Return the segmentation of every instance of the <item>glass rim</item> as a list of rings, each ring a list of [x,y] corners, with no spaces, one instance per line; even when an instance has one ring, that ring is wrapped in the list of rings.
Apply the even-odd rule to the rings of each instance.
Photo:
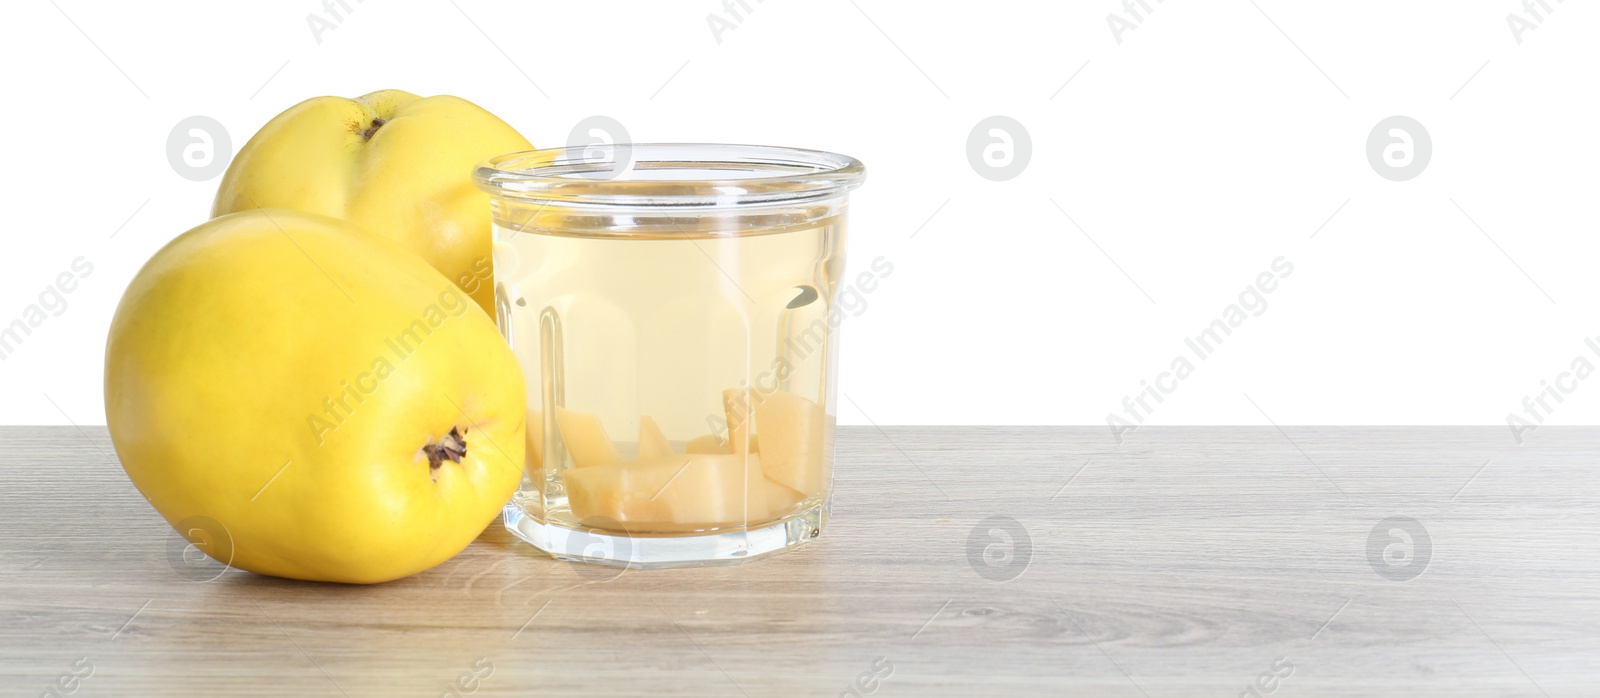
[[[484,161],[473,170],[474,184],[492,196],[534,203],[579,208],[671,210],[715,210],[804,203],[841,197],[864,182],[865,166],[857,159],[836,153],[790,147],[707,143],[627,143],[578,145],[507,153]]]

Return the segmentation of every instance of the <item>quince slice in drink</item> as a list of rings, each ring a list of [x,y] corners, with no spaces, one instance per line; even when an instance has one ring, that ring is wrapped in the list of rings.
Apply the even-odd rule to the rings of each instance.
[[[774,519],[791,513],[806,497],[802,494],[788,487],[773,481],[765,477],[768,496],[768,507],[769,515]]]
[[[659,426],[652,417],[647,415],[641,417],[640,431],[638,445],[638,457],[640,461],[647,461],[671,457],[673,453],[669,441]]]
[[[721,438],[714,434],[706,434],[689,440],[685,445],[685,451],[689,454],[722,454],[731,453],[731,449],[725,444]]]
[[[821,493],[826,474],[823,456],[826,415],[819,404],[788,391],[776,391],[758,399],[754,407],[756,427],[760,432],[759,451],[765,476],[806,496]]]
[[[617,463],[621,458],[599,419],[596,415],[573,411],[557,407],[556,414],[558,428],[569,455],[577,469]]]
[[[716,434],[706,434],[694,438],[685,443],[685,453],[724,454],[732,452],[731,446]],[[759,452],[759,434],[751,434],[749,438],[749,447],[752,452]]]
[[[769,519],[768,481],[763,477],[759,457],[730,454],[691,454],[647,461],[625,461],[602,466],[569,469],[563,472],[570,508],[575,518],[606,517],[635,530],[675,530],[755,523]]]

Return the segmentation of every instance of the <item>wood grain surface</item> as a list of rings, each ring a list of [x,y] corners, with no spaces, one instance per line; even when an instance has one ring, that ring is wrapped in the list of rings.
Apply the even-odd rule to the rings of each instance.
[[[63,676],[81,675],[76,696],[973,696],[1596,696],[1600,684],[1600,429],[1543,427],[1519,446],[1505,428],[1146,428],[1117,445],[1102,428],[856,427],[840,429],[832,519],[819,541],[798,551],[739,567],[616,571],[553,561],[493,525],[461,556],[418,576],[371,588],[294,582],[229,571],[210,581],[192,581],[168,556],[183,545],[122,474],[102,427],[5,427],[0,452],[0,695],[39,696]],[[1390,517],[1410,517],[1422,533],[1404,540]]]

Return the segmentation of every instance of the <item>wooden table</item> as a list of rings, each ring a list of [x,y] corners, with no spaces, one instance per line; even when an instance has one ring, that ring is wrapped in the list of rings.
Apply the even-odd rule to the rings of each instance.
[[[441,695],[874,696],[1600,695],[1600,430],[1542,428],[1518,446],[1505,428],[1146,428],[1117,445],[1105,429],[971,427],[841,428],[833,519],[819,541],[802,550],[741,567],[624,572],[614,578],[545,557],[493,525],[466,552],[432,571],[391,584],[363,587],[294,582],[230,571],[211,581],[189,581],[167,559],[175,535],[122,475],[103,429],[7,427],[0,455],[0,693],[31,697],[76,671],[79,696],[437,696]]]

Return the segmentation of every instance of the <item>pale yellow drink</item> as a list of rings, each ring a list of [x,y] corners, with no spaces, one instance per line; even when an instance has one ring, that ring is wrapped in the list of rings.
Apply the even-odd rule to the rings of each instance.
[[[572,236],[506,221],[497,222],[496,273],[508,309],[502,321],[522,364],[529,368],[530,445],[526,481],[517,503],[549,520],[616,519],[632,532],[695,530],[761,524],[816,503],[831,465],[821,442],[831,420],[820,410],[828,401],[827,360],[835,345],[826,302],[836,286],[843,229],[836,219],[735,237],[702,235],[614,238]],[[568,501],[568,483],[616,492],[583,492],[595,499],[629,500],[612,505]],[[728,458],[695,458],[713,447],[686,448],[693,439],[711,437]],[[566,469],[611,467],[605,474],[565,476]],[[657,434],[665,437],[666,451],[640,447]]]
[[[782,148],[664,144],[623,146],[596,161],[586,149],[571,148],[506,155],[478,168],[477,182],[493,195],[496,317],[527,377],[528,414],[526,478],[504,514],[508,529],[559,558],[660,566],[732,563],[796,547],[816,537],[824,526],[832,480],[835,368],[842,311],[837,302],[844,261],[846,195],[863,177],[860,163],[840,155]]]

